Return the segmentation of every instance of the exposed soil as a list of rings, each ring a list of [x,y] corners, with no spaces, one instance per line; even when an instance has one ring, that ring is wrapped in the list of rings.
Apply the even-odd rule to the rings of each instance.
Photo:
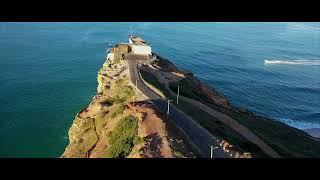
[[[151,103],[145,102],[139,102],[134,104],[133,107],[131,103],[128,107],[133,114],[138,113],[138,117],[140,117],[138,134],[145,139],[144,144],[140,150],[140,157],[147,158],[168,158],[177,157],[175,152],[179,151],[183,156],[181,157],[193,157],[195,156],[190,147],[184,140],[181,134],[174,126],[174,125],[169,123],[164,116],[156,111]]]

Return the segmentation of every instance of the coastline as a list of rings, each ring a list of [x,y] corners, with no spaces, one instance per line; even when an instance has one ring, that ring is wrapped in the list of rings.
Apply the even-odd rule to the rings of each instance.
[[[245,154],[252,153],[254,157],[317,157],[317,149],[320,149],[319,140],[310,135],[319,136],[320,129],[302,130],[290,126],[286,124],[267,117],[260,116],[244,108],[233,106],[223,94],[202,82],[191,72],[185,71],[178,67],[169,60],[163,58],[156,54],[152,53],[154,59],[138,65],[134,65],[137,57],[131,56],[130,61],[126,55],[123,60],[106,61],[98,74],[98,81],[97,94],[88,107],[84,108],[77,114],[76,118],[69,131],[69,135],[70,143],[62,157],[96,157],[105,156],[105,150],[108,146],[105,142],[116,123],[120,121],[119,119],[114,120],[113,127],[105,129],[113,115],[114,102],[121,101],[122,98],[118,97],[118,93],[122,87],[118,87],[118,90],[111,93],[109,90],[120,84],[134,90],[137,82],[132,72],[141,71],[146,84],[154,86],[153,93],[155,93],[155,88],[164,95],[164,99],[171,99],[175,98],[176,85],[182,85],[181,98],[181,103],[174,106],[181,111],[200,124],[205,129],[222,140],[224,146],[234,149],[239,150]],[[124,114],[128,115],[136,113],[136,107],[131,103],[136,101],[132,94],[124,99],[123,109],[120,114],[120,118]],[[146,100],[153,100],[145,92],[141,91],[137,100],[143,96],[141,100],[136,102],[139,106],[140,102],[145,103]],[[200,116],[191,112],[197,109],[203,112]],[[140,151],[142,145],[134,146],[135,151]],[[316,147],[311,152],[305,151],[311,146]],[[166,149],[168,157],[171,156],[169,152],[170,147]],[[90,139],[89,146],[87,145],[86,139]],[[83,138],[83,133],[90,137]],[[130,156],[140,157],[136,154]],[[299,148],[295,147],[298,142]],[[138,84],[140,88],[144,85]]]

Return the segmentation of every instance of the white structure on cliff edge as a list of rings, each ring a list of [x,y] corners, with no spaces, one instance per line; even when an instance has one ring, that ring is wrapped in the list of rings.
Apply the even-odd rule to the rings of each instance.
[[[132,35],[129,38],[129,43],[131,47],[131,51],[135,54],[144,55],[151,55],[151,47],[148,45],[147,45],[145,41],[139,37],[136,37]]]

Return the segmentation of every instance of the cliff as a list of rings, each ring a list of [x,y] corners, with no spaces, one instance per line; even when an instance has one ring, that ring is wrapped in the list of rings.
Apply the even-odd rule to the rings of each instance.
[[[103,158],[107,157],[112,158],[138,158],[143,157],[147,158],[162,157],[197,157],[197,154],[193,152],[193,148],[186,142],[183,134],[179,132],[173,124],[170,124],[163,115],[156,110],[150,102],[146,101],[146,97],[140,92],[135,93],[133,84],[131,84],[128,78],[129,74],[126,62],[122,61],[116,63],[106,60],[99,72],[97,78],[98,83],[97,92],[89,105],[78,112],[69,131],[69,143],[61,157],[66,158]]]

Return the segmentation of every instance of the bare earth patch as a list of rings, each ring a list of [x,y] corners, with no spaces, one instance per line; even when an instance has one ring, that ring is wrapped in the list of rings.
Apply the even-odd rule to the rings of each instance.
[[[176,152],[180,153],[182,157],[194,157],[194,153],[191,152],[190,148],[183,140],[177,129],[175,129],[173,125],[165,122],[166,120],[164,116],[156,111],[151,103],[145,102],[137,102],[133,107],[131,103],[128,108],[131,112],[139,117],[139,124],[138,135],[144,139],[144,144],[140,145],[139,150],[136,150],[136,153],[130,155],[130,157],[138,157],[136,154],[139,153],[139,157],[143,158],[171,158],[176,157]],[[135,149],[139,148],[134,148]]]

